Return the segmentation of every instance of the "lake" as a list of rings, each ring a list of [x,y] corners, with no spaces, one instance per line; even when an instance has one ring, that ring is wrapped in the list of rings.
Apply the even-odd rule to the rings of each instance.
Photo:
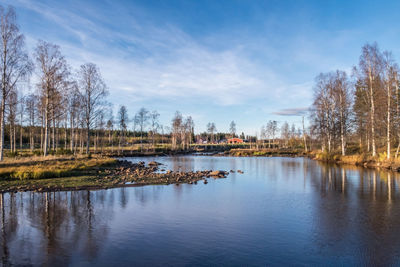
[[[209,183],[150,186],[91,191],[77,191],[46,193],[35,193],[31,192],[4,194],[0,197],[1,211],[0,254],[3,265],[38,265],[59,266],[72,265],[87,266],[134,265],[138,266],[231,265],[263,266],[302,265],[400,265],[400,212],[399,173],[325,164],[305,158],[261,157],[241,158],[237,157],[184,156],[180,157],[138,158],[125,158],[134,162],[155,160],[166,165],[166,169],[177,170],[243,170],[243,174],[235,172],[222,179],[208,179]]]

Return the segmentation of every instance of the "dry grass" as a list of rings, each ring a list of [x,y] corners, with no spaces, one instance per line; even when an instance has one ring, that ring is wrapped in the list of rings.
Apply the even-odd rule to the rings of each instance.
[[[303,151],[302,150],[290,149],[241,149],[231,149],[228,153],[232,156],[273,156],[298,155],[302,155]]]
[[[115,159],[98,157],[90,158],[82,156],[76,157],[68,157],[50,156],[45,158],[41,157],[36,157],[16,159],[6,159],[4,162],[0,163],[0,179],[18,179],[22,180],[29,179],[58,178],[63,177],[83,175],[100,167],[115,164],[116,160]]]

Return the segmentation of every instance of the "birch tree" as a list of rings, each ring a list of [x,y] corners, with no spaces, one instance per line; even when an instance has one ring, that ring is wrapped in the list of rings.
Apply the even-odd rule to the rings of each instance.
[[[346,139],[350,121],[350,113],[352,101],[351,100],[352,97],[350,89],[350,85],[348,80],[347,75],[344,71],[337,70],[334,74],[333,78],[334,80],[334,85],[333,92],[335,104],[335,108],[337,116],[337,120],[339,125],[340,131],[341,151],[342,155],[346,155]]]
[[[119,110],[118,113],[118,121],[121,133],[119,139],[119,151],[122,143],[122,146],[124,146],[126,136],[127,126],[128,121],[129,121],[127,108],[123,105],[122,105]]]
[[[231,121],[229,129],[230,135],[231,133],[231,138],[234,138],[236,133],[236,123],[233,121]]]
[[[103,80],[100,72],[98,68],[95,64],[91,63],[87,63],[81,66],[78,74],[79,78],[79,88],[81,96],[84,111],[84,115],[86,130],[86,154],[89,154],[90,144],[90,131],[96,119],[99,114],[101,108],[104,104],[105,97],[107,96],[108,92],[106,85]]]
[[[159,126],[159,118],[160,114],[155,110],[151,112],[149,118],[150,116],[150,128],[151,126],[150,132],[151,130],[152,146],[154,150],[155,148],[155,136],[158,130]]]
[[[379,79],[382,69],[382,56],[376,43],[371,45],[367,44],[362,47],[362,53],[360,57],[358,71],[359,80],[360,79],[364,80],[367,86],[367,94],[369,105],[370,124],[371,128],[372,156],[376,156],[376,114],[376,97],[378,93],[378,85]]]
[[[214,143],[215,139],[214,141],[214,136],[216,132],[217,131],[216,126],[214,122],[211,122],[207,124],[207,130],[210,135],[210,139],[211,143]]]
[[[33,66],[25,49],[24,36],[19,31],[16,21],[16,13],[12,7],[5,9],[0,5],[0,32],[1,38],[0,55],[1,89],[0,125],[0,161],[3,161],[4,140],[6,103],[11,91],[16,89],[17,83],[28,77],[31,73]]]
[[[135,118],[135,122],[138,126],[139,124],[140,132],[140,136],[141,152],[143,149],[143,134],[148,123],[149,117],[149,112],[146,108],[142,108],[136,113]]]
[[[27,97],[25,102],[26,106],[26,110],[28,122],[29,132],[29,136],[30,150],[33,151],[34,149],[34,128],[36,124],[37,110],[37,103],[38,99],[37,95],[33,94],[29,94]]]
[[[266,126],[266,134],[270,137],[268,138],[272,138],[272,144],[274,144],[276,135],[278,130],[278,125],[277,121],[273,120],[269,120]],[[269,142],[269,148],[271,148],[271,142]]]
[[[392,121],[393,121],[392,117],[393,109],[392,99],[395,98],[395,91],[397,80],[398,73],[398,69],[397,64],[394,63],[393,55],[389,51],[384,51],[383,56],[383,63],[384,83],[386,94],[386,104],[387,108],[386,113],[386,133],[387,155],[387,159],[390,159],[391,155],[391,132],[393,124]]]
[[[180,135],[180,130],[182,126],[183,122],[183,118],[181,113],[178,111],[177,110],[172,120],[171,134],[172,142],[172,147],[173,149],[177,149],[178,141],[178,139]]]
[[[69,72],[65,58],[61,54],[59,47],[56,45],[48,43],[40,40],[35,51],[36,63],[40,81],[38,85],[41,91],[43,103],[44,115],[44,132],[43,155],[47,156],[49,144],[49,132],[50,122],[55,106],[53,102],[55,100],[61,85],[65,82],[65,78],[69,75]]]

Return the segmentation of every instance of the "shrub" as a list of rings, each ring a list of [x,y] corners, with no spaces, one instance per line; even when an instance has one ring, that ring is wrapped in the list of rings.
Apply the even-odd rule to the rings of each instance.
[[[40,150],[34,150],[33,153],[34,156],[41,156],[42,155],[42,151]]]
[[[66,149],[62,148],[56,151],[56,155],[72,155],[73,153],[70,149]]]
[[[6,157],[14,158],[18,156],[19,156],[19,155],[18,151],[14,151],[16,152],[8,152],[6,153]]]
[[[386,160],[387,158],[387,153],[385,152],[381,153],[379,153],[378,156],[378,160],[381,162]]]

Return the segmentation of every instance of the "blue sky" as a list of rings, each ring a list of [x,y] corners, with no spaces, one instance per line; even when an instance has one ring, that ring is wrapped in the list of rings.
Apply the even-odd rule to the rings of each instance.
[[[25,35],[28,48],[32,52],[39,38],[58,44],[72,67],[77,68],[85,62],[93,62],[99,66],[110,91],[109,100],[117,110],[120,105],[126,105],[131,117],[141,107],[159,111],[162,124],[169,125],[172,117],[176,110],[193,117],[196,125],[196,132],[204,131],[208,122],[215,122],[219,131],[227,131],[231,120],[236,122],[238,131],[254,134],[271,119],[300,124],[301,116],[288,116],[311,106],[314,78],[318,73],[339,69],[351,72],[352,66],[357,64],[362,44],[377,41],[382,49],[391,50],[397,59],[400,54],[400,21],[398,17],[400,1],[260,1],[186,0],[101,1],[0,0],[3,5],[13,5],[16,9],[21,30]]]

